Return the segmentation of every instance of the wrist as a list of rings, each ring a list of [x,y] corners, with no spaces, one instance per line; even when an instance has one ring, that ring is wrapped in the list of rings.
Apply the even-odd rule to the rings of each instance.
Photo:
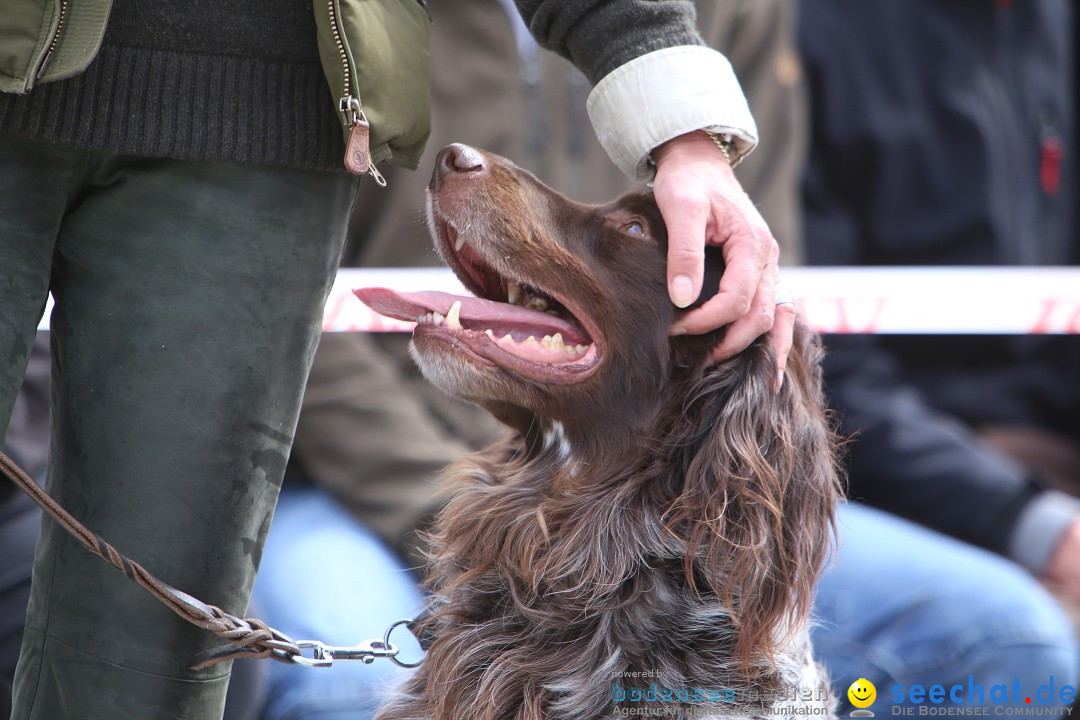
[[[721,54],[701,45],[668,48],[648,53],[615,69],[599,82],[589,96],[587,108],[598,138],[618,167],[635,180],[648,181],[652,176],[650,152],[665,141],[700,128],[709,128],[719,133],[730,133],[734,139],[736,152],[731,156],[737,160],[748,153],[757,144],[757,130],[731,65]]]
[[[726,141],[724,135],[702,129],[683,134],[669,140],[656,147],[650,155],[652,162],[658,166],[670,158],[677,157],[698,160],[714,161],[719,158],[724,158],[725,162],[719,166],[728,168],[727,174],[731,174],[729,169],[733,167],[731,149],[733,145],[731,141]],[[719,141],[712,139],[716,137]]]

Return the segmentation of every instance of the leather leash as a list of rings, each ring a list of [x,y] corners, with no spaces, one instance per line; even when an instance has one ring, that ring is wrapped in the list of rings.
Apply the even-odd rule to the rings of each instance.
[[[89,551],[122,572],[183,619],[226,640],[227,644],[200,654],[195,658],[191,669],[199,669],[213,664],[238,658],[269,658],[287,663],[315,667],[329,666],[336,659],[358,659],[368,664],[378,657],[385,657],[403,667],[414,667],[420,663],[406,663],[397,658],[398,649],[388,641],[391,631],[404,623],[416,634],[417,621],[399,621],[390,626],[381,640],[369,640],[351,648],[331,647],[317,641],[295,641],[258,619],[236,617],[202,601],[158,579],[138,563],[128,558],[77,520],[40,487],[13,461],[0,451],[0,470]],[[303,656],[303,649],[313,649],[314,658]]]

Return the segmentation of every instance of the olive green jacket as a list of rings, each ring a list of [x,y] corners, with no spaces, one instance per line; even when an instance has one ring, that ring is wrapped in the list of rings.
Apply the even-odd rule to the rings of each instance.
[[[29,92],[36,83],[64,79],[83,71],[94,58],[103,38],[112,0],[80,0],[76,3],[65,0],[5,0],[0,15],[0,91],[24,94]]]
[[[411,169],[417,166],[430,130],[429,91],[429,20],[423,5],[416,0],[314,0],[320,57],[348,142],[351,128],[362,119],[370,124],[370,163],[388,160]],[[36,84],[68,78],[86,70],[101,46],[112,4],[111,0],[4,0],[0,10],[0,91],[27,94]]]

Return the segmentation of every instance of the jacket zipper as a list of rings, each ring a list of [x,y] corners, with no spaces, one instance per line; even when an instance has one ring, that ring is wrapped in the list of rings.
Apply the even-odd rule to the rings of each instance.
[[[369,173],[380,187],[386,185],[385,179],[370,160],[369,135],[369,126],[359,99],[352,94],[352,75],[346,48],[340,31],[335,4],[337,0],[326,0],[331,30],[343,70],[343,93],[339,101],[339,111],[343,125],[349,128],[349,136],[346,149],[346,167],[357,174]],[[351,163],[349,158],[358,158],[360,164]]]
[[[35,80],[40,79],[46,70],[56,49],[60,39],[61,34],[64,28],[68,9],[68,0],[60,0],[59,17],[58,23],[50,42],[37,71],[34,76]]]

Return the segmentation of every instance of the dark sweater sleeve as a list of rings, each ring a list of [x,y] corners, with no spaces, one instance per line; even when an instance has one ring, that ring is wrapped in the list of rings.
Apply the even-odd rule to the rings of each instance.
[[[567,58],[577,66],[593,85],[614,69],[640,56],[656,50],[683,45],[705,45],[696,28],[696,14],[692,2],[680,0],[528,0],[516,0],[516,4],[531,33],[540,45]]]
[[[873,336],[837,335],[828,337],[824,368],[829,406],[836,412],[842,436],[851,439],[846,448],[850,496],[953,536],[1005,554],[1020,515],[1040,491],[1017,466],[982,443],[964,423],[935,410],[908,380],[898,359]],[[835,189],[839,181],[828,174],[836,168],[823,158],[825,142],[813,146],[803,185],[804,222],[808,261],[813,265],[865,265],[866,244],[858,214]]]
[[[980,441],[966,425],[931,408],[914,388],[905,382],[893,358],[870,336],[836,336],[829,338],[825,369],[830,405],[838,412],[842,434],[853,438],[846,451],[849,470],[849,496],[906,517],[953,536],[1008,555],[1019,516],[1042,491],[1021,468]]]

